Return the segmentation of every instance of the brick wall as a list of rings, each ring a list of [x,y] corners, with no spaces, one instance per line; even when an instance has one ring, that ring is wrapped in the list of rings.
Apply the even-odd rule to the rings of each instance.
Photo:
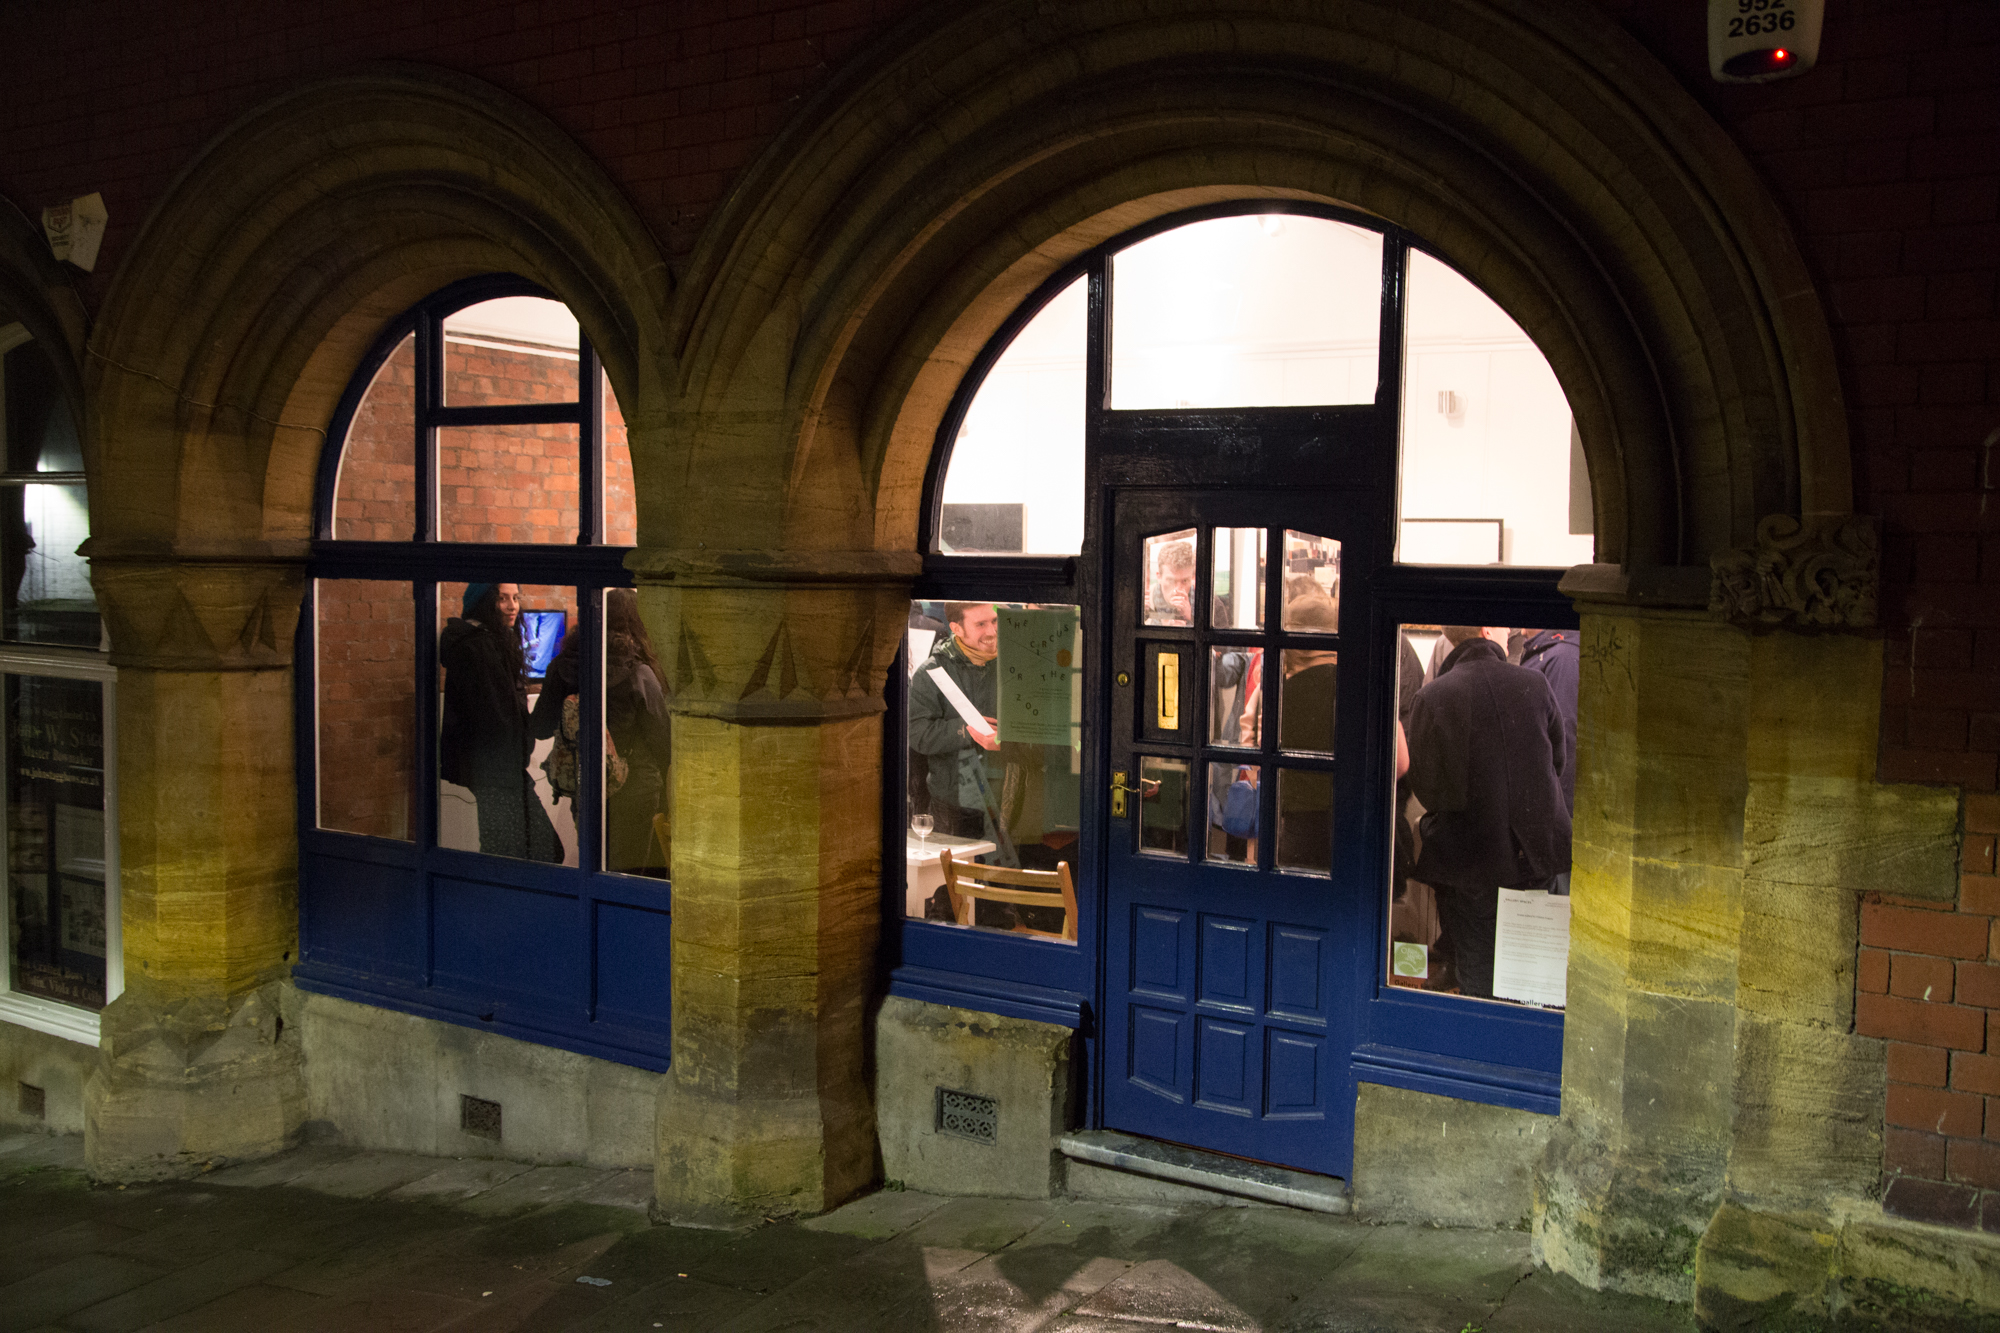
[[[1862,905],[1856,1031],[1887,1041],[1889,1082],[1884,1170],[1884,1208],[1901,1216],[2000,1233],[2000,875],[1995,874],[1995,843],[2000,831],[2000,795],[1968,797],[1961,891],[1956,905],[1871,894]]]

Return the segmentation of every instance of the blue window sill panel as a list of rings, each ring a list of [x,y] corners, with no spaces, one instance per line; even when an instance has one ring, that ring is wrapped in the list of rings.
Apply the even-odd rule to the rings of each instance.
[[[1560,1072],[1501,1065],[1380,1045],[1364,1045],[1356,1049],[1351,1060],[1354,1080],[1551,1115],[1560,1113]]]
[[[493,999],[482,1001],[437,986],[429,987],[308,961],[295,968],[292,981],[302,990],[407,1013],[656,1072],[669,1068],[670,1032],[663,1017],[656,1023],[628,1026],[610,1022],[602,1014],[594,1021],[580,1016],[572,1023],[555,1014],[546,1001],[532,1005]]]
[[[1001,979],[983,977],[907,965],[891,973],[890,994],[904,998],[1078,1029],[1084,1026],[1087,998],[1078,992]]]

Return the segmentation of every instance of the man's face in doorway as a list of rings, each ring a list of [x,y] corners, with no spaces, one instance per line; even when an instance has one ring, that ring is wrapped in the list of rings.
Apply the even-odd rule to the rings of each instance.
[[[1182,569],[1165,568],[1161,570],[1160,579],[1162,595],[1166,603],[1182,616],[1192,621],[1192,591],[1195,580],[1195,570],[1191,565]]]
[[[955,624],[954,631],[966,646],[979,653],[990,653],[997,649],[997,610],[990,604],[979,604],[968,608],[964,611],[962,620]]]

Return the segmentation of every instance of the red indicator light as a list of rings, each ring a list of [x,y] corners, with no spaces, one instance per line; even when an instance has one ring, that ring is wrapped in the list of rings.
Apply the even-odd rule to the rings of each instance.
[[[1796,53],[1784,48],[1767,48],[1741,52],[1723,63],[1722,72],[1727,75],[1740,78],[1771,74],[1788,69],[1796,60]]]

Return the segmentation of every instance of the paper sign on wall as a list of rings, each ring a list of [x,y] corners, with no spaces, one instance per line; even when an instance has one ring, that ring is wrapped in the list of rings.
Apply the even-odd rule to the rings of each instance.
[[[1493,993],[1496,997],[1556,1008],[1565,1007],[1571,898],[1542,892],[1501,889],[1498,893]]]
[[[998,716],[1000,740],[1007,742],[1068,746],[1071,742],[1072,680],[1075,674],[1076,608],[998,610]]]

